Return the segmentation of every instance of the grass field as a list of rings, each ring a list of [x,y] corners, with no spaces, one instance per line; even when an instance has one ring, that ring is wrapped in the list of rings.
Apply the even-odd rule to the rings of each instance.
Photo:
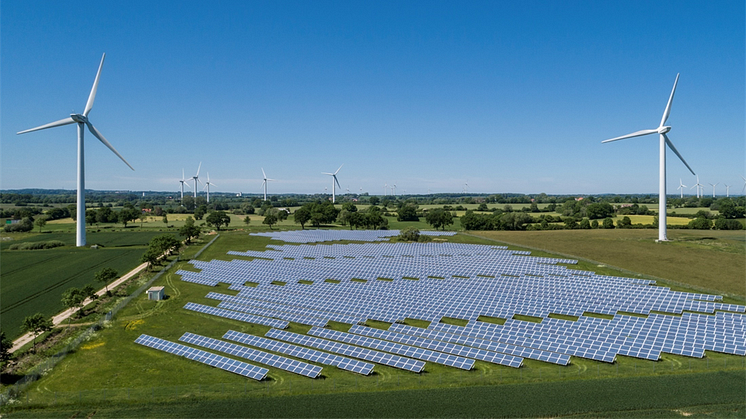
[[[629,417],[639,415],[673,414],[673,409],[690,408],[694,411],[706,407],[722,416],[743,414],[744,375],[746,358],[709,352],[704,360],[664,354],[662,361],[652,362],[619,356],[615,365],[574,358],[571,365],[564,367],[526,359],[523,368],[515,369],[478,361],[474,370],[466,372],[428,362],[423,374],[414,374],[379,365],[372,376],[363,376],[325,366],[322,379],[312,380],[271,368],[268,381],[256,382],[190,361],[134,344],[134,340],[143,333],[174,341],[186,331],[218,338],[229,329],[260,335],[268,331],[267,327],[187,311],[182,308],[187,301],[215,306],[216,302],[203,297],[210,291],[235,294],[224,286],[213,288],[182,282],[171,272],[154,284],[166,286],[167,301],[153,302],[142,296],[121,311],[110,325],[66,358],[44,378],[30,387],[17,405],[36,408],[29,410],[14,410],[7,417],[105,416],[120,417],[154,416],[173,417],[296,416],[344,417],[495,416],[555,416],[603,413],[608,416]],[[228,250],[262,250],[270,240],[236,231],[224,233],[200,256],[201,260],[234,259],[224,254]],[[494,243],[490,239],[459,234],[448,239],[455,242]],[[577,268],[595,268],[599,273],[630,275],[582,261]],[[692,243],[702,253],[729,254],[727,250],[698,244]],[[655,259],[664,254],[660,247],[649,249],[647,256]],[[304,333],[310,327],[291,323],[290,331]],[[185,262],[180,262],[175,269],[192,267]],[[350,325],[336,324],[334,328],[344,330]],[[190,248],[182,257],[194,254],[195,248]]]
[[[742,297],[746,296],[746,231],[667,230],[669,237],[675,241],[656,244],[657,230],[571,230],[510,232],[506,231],[472,232],[474,235],[512,244],[589,259],[631,271],[643,273],[699,288],[736,295]]]
[[[10,339],[20,336],[20,326],[24,317],[40,312],[47,317],[62,311],[61,294],[70,287],[81,287],[90,283],[97,289],[104,286],[94,281],[94,273],[105,267],[114,268],[122,275],[139,264],[139,260],[151,238],[162,233],[155,231],[138,232],[134,231],[120,232],[88,233],[88,244],[99,243],[104,247],[96,249],[74,247],[75,239],[74,233],[52,233],[15,235],[9,236],[17,240],[0,242],[0,256],[2,260],[0,267],[0,275],[2,279],[2,307],[0,311],[0,326]],[[59,240],[66,242],[66,246],[52,249],[27,251],[7,250],[11,243],[42,241]]]

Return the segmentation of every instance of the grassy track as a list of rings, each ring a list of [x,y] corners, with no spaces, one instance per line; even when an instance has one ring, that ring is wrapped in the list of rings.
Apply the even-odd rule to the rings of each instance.
[[[657,230],[557,230],[559,231],[520,232],[500,231],[476,232],[472,234],[508,243],[581,257],[618,267],[701,288],[731,294],[742,297],[746,296],[746,233],[742,231],[718,231],[668,230],[668,236],[675,241],[656,244]]]

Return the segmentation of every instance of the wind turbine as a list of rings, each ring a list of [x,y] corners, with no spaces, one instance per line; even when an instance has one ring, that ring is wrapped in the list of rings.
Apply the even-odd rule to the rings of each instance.
[[[264,197],[264,201],[267,201],[267,185],[268,181],[274,181],[274,179],[268,179],[262,167],[263,179],[263,183]]]
[[[388,191],[388,186],[386,182],[384,185],[384,194],[382,195],[386,196]],[[746,186],[745,187],[746,189]]]
[[[397,186],[395,183],[392,187],[393,196],[396,196],[396,190]]]
[[[744,181],[745,182],[743,187],[742,192],[746,192],[746,177],[742,176],[741,176]]]
[[[696,191],[696,195],[698,199],[701,198],[701,188],[705,185],[703,185],[699,183],[698,174],[697,177],[697,183],[689,189],[697,188]]]
[[[186,179],[185,178],[184,169],[182,169],[182,179],[180,180],[179,181],[181,185],[181,201],[183,201],[184,191],[184,186],[190,187],[188,184]]]
[[[336,174],[341,170],[342,164],[338,169],[338,170],[333,173],[329,173],[323,172],[321,173],[324,174],[329,175],[333,177],[332,188],[332,203],[335,203],[335,198],[336,186],[340,186]]]
[[[686,184],[685,186],[680,178],[680,184],[678,188],[676,188],[680,190],[680,198],[684,199],[683,198],[683,191],[685,187],[686,189]]]
[[[190,178],[194,180],[194,197],[196,200],[197,196],[197,192],[198,190],[197,186],[198,182],[201,183],[201,181],[199,181],[199,172],[201,168],[201,163],[200,161],[197,172],[195,176],[194,176]]]
[[[658,241],[667,241],[666,210],[666,144],[672,150],[692,173],[695,174],[666,135],[671,130],[671,126],[664,126],[670,114],[671,106],[680,74],[677,74],[673,88],[660,123],[658,128],[643,130],[622,136],[602,141],[604,143],[640,136],[659,133],[659,228]]]
[[[134,169],[91,123],[87,117],[92,109],[97,91],[101,72],[105,57],[105,52],[101,60],[95,79],[84,110],[82,114],[72,114],[67,118],[53,122],[34,128],[18,132],[17,134],[21,134],[61,126],[77,123],[78,141],[77,166],[77,200],[76,233],[76,246],[80,247],[85,246],[86,242],[85,221],[85,170],[84,147],[84,126],[87,126],[90,133],[100,141],[114,153],[129,167],[134,171]]]
[[[729,196],[729,189],[731,185],[724,184],[724,185],[726,189],[726,198],[730,197]]]
[[[714,184],[710,183],[709,185],[713,186],[712,187],[712,193],[713,191],[712,197],[715,198],[715,186],[716,186],[720,183],[716,183]]]
[[[218,186],[213,183],[210,182],[209,173],[208,171],[207,173],[207,180],[205,183],[205,187],[202,189],[206,189],[207,193],[207,203],[209,203],[210,195],[210,185]]]

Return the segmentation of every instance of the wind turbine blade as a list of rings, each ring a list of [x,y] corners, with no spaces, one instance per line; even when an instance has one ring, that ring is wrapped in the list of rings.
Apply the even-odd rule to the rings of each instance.
[[[17,134],[22,134],[35,131],[66,125],[76,123],[71,117],[67,117],[67,118],[46,124],[38,127],[17,132]]]
[[[84,110],[83,115],[87,117],[93,106],[93,105],[97,91],[98,86],[101,72],[105,57],[105,53],[104,53],[101,60],[94,83]]]
[[[602,143],[606,143],[619,140],[630,138],[634,137],[647,135],[659,132],[655,129],[649,129],[647,130],[643,130],[639,131],[629,134],[614,138],[602,141]]]
[[[186,180],[185,179],[185,173],[183,168],[182,170],[182,181]]]
[[[322,174],[334,176],[334,174],[332,173],[321,172]]]
[[[200,169],[201,169],[201,163],[200,161],[197,172],[195,176],[196,177],[198,177]]]
[[[266,179],[268,181],[277,181],[274,179],[268,179],[270,178]]]
[[[213,183],[210,183],[211,186],[216,187],[217,187],[217,185]]]
[[[188,182],[184,181],[183,183],[182,181],[183,185],[184,185],[191,189],[191,187]]]
[[[340,171],[343,165],[341,165],[336,172],[334,172],[335,175]]]
[[[694,171],[691,168],[678,151],[673,144],[665,134],[662,134],[665,140],[668,145],[680,159],[690,171],[693,175],[695,175]]]
[[[261,169],[263,174],[263,178],[266,179],[267,177],[265,171],[264,172],[263,168]]]
[[[135,170],[124,158],[105,138],[90,122],[86,121],[86,125],[88,126],[90,132],[121,159],[130,169]]]
[[[338,185],[340,189],[341,187],[341,185],[340,185],[336,176],[336,175],[333,176],[335,183],[336,181],[337,187]]]
[[[660,126],[663,126],[666,122],[670,114],[671,105],[673,100],[679,77],[679,74],[677,74],[673,88],[671,93],[665,110],[663,116],[661,120]]]

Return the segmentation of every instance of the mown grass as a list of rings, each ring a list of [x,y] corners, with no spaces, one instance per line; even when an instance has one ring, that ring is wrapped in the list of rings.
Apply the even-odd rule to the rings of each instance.
[[[472,232],[470,234],[510,244],[588,259],[635,272],[640,272],[677,283],[721,293],[731,294],[742,299],[746,294],[746,231],[724,231],[668,230],[668,237],[674,241],[656,244],[657,230],[575,230],[510,232],[506,231]]]

